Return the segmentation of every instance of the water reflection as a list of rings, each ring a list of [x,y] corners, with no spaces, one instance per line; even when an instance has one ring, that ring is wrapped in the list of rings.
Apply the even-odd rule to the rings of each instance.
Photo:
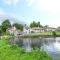
[[[56,51],[60,51],[60,38],[59,37],[57,38],[22,38],[16,37],[15,39],[11,39],[10,42],[12,44],[17,44],[17,45],[26,49],[30,51],[32,48],[36,47],[41,48],[45,50],[45,49],[52,52]]]
[[[20,37],[17,37],[10,39],[9,43],[13,45],[16,44],[20,47],[23,45],[23,42],[21,38]]]
[[[31,39],[29,38],[30,39],[26,38],[28,39],[25,38],[21,41],[23,41],[23,46],[21,46],[27,50],[25,51],[31,51]]]
[[[26,49],[27,52],[31,51],[33,48],[37,47],[42,49],[49,53],[53,56],[54,56],[54,60],[58,60],[59,60],[60,57],[60,37],[52,38],[23,38],[17,37],[14,39],[10,40],[11,45],[12,44],[16,44],[21,47],[25,49]],[[58,54],[59,56],[57,56]],[[58,58],[58,59],[57,59],[57,58]]]
[[[55,49],[57,49],[57,51],[60,51],[60,42],[55,42],[54,45]]]

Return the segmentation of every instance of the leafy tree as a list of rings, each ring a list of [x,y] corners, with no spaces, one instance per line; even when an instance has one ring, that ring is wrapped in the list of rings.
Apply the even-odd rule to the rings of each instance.
[[[43,26],[39,23],[41,22],[37,22],[37,24],[34,20],[30,25],[31,28],[36,27],[41,27]]]
[[[0,25],[0,36],[2,34],[2,30]]]
[[[31,29],[33,27],[36,27],[37,26],[35,21],[33,21],[30,25]]]
[[[23,25],[22,24],[14,23],[13,26],[14,26],[18,29],[22,31],[23,29]]]
[[[43,27],[40,23],[39,21],[37,24],[38,27]]]
[[[37,23],[38,27],[40,27],[40,22]]]
[[[11,25],[11,24],[9,20],[7,18],[6,20],[2,22],[2,31],[5,32],[6,32],[6,29],[12,26]]]
[[[53,31],[52,33],[55,38],[56,36],[56,32]]]
[[[48,25],[43,26],[46,27],[46,28],[50,26]]]

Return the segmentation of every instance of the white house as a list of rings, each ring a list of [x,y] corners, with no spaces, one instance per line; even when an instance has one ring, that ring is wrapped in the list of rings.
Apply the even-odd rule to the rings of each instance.
[[[31,28],[27,26],[24,26],[23,31],[21,31],[15,28],[17,27],[13,26],[9,28],[6,30],[6,31],[13,35],[17,36],[18,35],[26,34],[35,33],[44,32],[55,31],[56,29],[57,28],[45,27],[37,27]]]
[[[60,31],[60,27],[59,27],[55,29],[57,30],[55,31]]]
[[[22,35],[23,32],[19,30],[16,30],[14,33],[15,36],[20,35]]]
[[[41,27],[35,27],[31,29],[35,32],[45,32],[45,29]]]
[[[17,29],[15,28],[17,27],[13,26],[9,28],[5,31],[13,35],[18,36],[16,35],[21,35],[22,33],[23,32]]]
[[[57,28],[47,27],[35,27],[31,29],[33,31],[38,33],[39,32],[49,32],[57,30],[55,29]]]
[[[49,32],[57,30],[55,29],[57,28],[48,27],[44,27],[45,31],[45,32]]]
[[[23,28],[23,34],[29,34],[34,32],[32,29],[26,26]]]
[[[14,34],[15,30],[16,32],[16,28],[17,27],[13,26],[9,28],[5,31],[8,32],[11,34]]]

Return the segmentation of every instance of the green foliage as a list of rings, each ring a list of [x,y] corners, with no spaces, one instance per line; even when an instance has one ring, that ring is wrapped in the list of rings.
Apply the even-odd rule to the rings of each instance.
[[[1,35],[7,34],[5,35],[10,35],[8,34],[10,33],[6,32],[6,28],[7,30],[10,26],[11,28],[11,24],[9,20],[7,19],[4,21],[3,21],[0,27],[0,35],[3,34]],[[14,24],[13,24],[17,29],[22,30],[23,30],[23,25],[21,24],[16,23]]]
[[[31,28],[36,27],[41,27],[43,26],[39,23],[41,22],[37,22],[37,24],[34,20],[30,25]]]
[[[53,59],[49,56],[48,55],[46,52],[38,50],[38,49],[34,50],[32,52],[28,53],[26,53],[22,55],[24,57],[21,57],[21,60],[51,60]]]
[[[14,23],[13,26],[15,26],[17,29],[22,30],[23,30],[23,25],[22,24]]]
[[[6,40],[0,40],[0,48],[8,44]]]
[[[55,38],[56,36],[56,32],[53,31],[52,33]]]
[[[11,24],[9,20],[7,19],[3,22],[2,23],[2,31],[5,32],[6,32],[6,29],[12,26],[11,25]]]
[[[2,35],[2,30],[0,25],[0,35]]]
[[[25,50],[21,48],[20,48],[16,45],[9,45],[7,41],[8,40],[0,40],[0,60],[52,60],[52,58],[45,52],[38,49],[34,50],[31,51],[33,52],[25,52]]]
[[[43,26],[46,27],[46,28],[50,26],[48,25]]]

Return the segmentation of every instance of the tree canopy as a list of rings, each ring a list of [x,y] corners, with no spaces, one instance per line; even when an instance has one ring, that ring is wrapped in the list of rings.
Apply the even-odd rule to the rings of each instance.
[[[31,28],[36,27],[41,27],[43,26],[39,23],[41,22],[37,22],[33,21],[34,22],[30,23],[30,26]]]
[[[17,29],[22,30],[23,30],[23,25],[22,24],[14,23],[13,26],[15,26]]]
[[[2,30],[0,25],[0,36],[2,34]]]
[[[2,31],[5,32],[6,32],[6,29],[12,26],[11,25],[11,24],[9,20],[7,18],[4,22],[3,20],[1,27],[2,27]]]

